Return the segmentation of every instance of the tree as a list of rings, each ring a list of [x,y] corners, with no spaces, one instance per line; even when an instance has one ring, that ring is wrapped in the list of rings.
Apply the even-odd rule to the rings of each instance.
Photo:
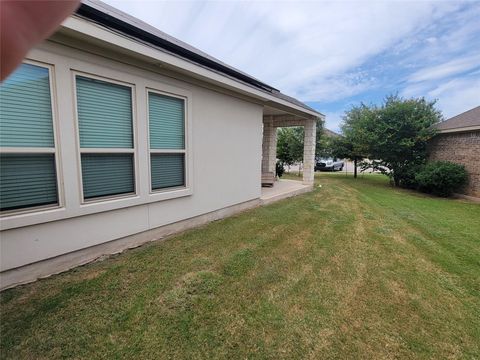
[[[332,141],[335,139],[327,136],[323,135],[322,135],[318,141],[317,141],[315,154],[317,158],[326,158],[331,157],[333,156],[332,151]]]
[[[387,97],[381,107],[373,109],[371,116],[367,117],[364,124],[367,135],[368,146],[371,159],[379,159],[372,162],[372,166],[390,177],[396,186],[413,187],[415,183],[415,175],[425,163],[427,158],[427,141],[434,136],[436,131],[434,125],[442,120],[441,112],[435,108],[435,101],[427,102],[424,98],[414,99],[404,99],[393,95]]]
[[[404,99],[396,95],[386,96],[384,103],[379,107],[362,104],[353,107],[345,113],[342,126],[342,131],[345,137],[335,144],[335,152],[338,157],[344,156],[350,159],[370,158],[371,162],[362,162],[362,169],[371,168],[389,176],[396,186],[411,187],[415,186],[415,175],[425,163],[427,158],[427,143],[430,138],[435,135],[435,124],[442,120],[442,115],[435,107],[435,101],[428,101],[423,98],[415,99]]]
[[[325,133],[324,124],[323,120],[319,119],[316,123],[316,141],[315,156],[318,157],[327,156],[326,153],[329,152],[329,148],[330,136],[329,136]]]
[[[333,143],[335,139],[341,137],[341,135],[327,129],[321,129],[320,135],[317,131],[316,154],[316,158],[323,158],[336,157],[333,153]]]
[[[333,157],[344,159],[348,159],[354,162],[354,178],[357,178],[357,167],[358,161],[362,160],[364,157],[361,153],[357,152],[355,144],[353,140],[342,136],[342,137],[333,138],[330,143],[331,153]]]
[[[304,126],[299,126],[295,127],[277,128],[277,157],[284,165],[291,165],[297,162],[303,162],[304,142]],[[323,131],[323,122],[320,118],[316,124],[316,148],[317,150],[322,148],[325,137]]]
[[[381,107],[361,105],[353,108],[346,113],[342,127],[345,137],[351,141],[355,151],[373,160],[367,166],[386,174],[392,179],[395,186],[412,187],[415,183],[415,174],[425,164],[427,156],[427,142],[435,133],[434,125],[443,119],[441,114],[434,106],[436,101],[428,102],[424,98],[414,99],[404,99],[396,95],[387,96]]]
[[[357,178],[357,168],[358,162],[368,156],[368,147],[366,144],[366,137],[362,129],[362,125],[365,120],[365,118],[371,116],[371,110],[363,104],[359,106],[353,107],[348,111],[345,114],[343,118],[342,131],[344,135],[332,139],[330,143],[331,153],[333,157],[349,159],[354,162],[354,178]]]
[[[302,161],[303,157],[303,136],[300,131],[296,128],[279,128],[277,131],[277,157],[283,164],[287,165],[291,165],[297,162]]]

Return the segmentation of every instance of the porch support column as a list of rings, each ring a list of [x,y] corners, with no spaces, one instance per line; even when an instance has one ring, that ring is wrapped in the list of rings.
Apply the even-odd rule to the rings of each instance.
[[[304,127],[304,144],[303,167],[303,184],[308,185],[314,185],[314,175],[315,157],[316,135],[316,123],[315,119],[306,119]]]
[[[273,116],[265,116],[263,120],[263,132],[262,155],[262,173],[271,172],[275,173],[276,157],[277,135],[277,130],[274,124]]]

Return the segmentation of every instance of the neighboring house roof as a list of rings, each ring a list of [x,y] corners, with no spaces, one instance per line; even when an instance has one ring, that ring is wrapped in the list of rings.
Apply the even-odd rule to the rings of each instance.
[[[480,106],[479,106],[460,114],[455,116],[440,123],[436,126],[440,133],[459,132],[469,131],[476,130],[480,130]]]
[[[152,46],[161,48],[161,49],[180,58],[189,60],[199,65],[206,67],[223,75],[254,87],[273,96],[322,115],[317,111],[298,100],[282,93],[273,87],[213,57],[190,45],[169,35],[138,19],[98,0],[83,0],[81,5],[77,11],[78,15],[108,28],[124,33]]]
[[[324,128],[324,134],[328,137],[340,137],[341,135],[331,130]]]

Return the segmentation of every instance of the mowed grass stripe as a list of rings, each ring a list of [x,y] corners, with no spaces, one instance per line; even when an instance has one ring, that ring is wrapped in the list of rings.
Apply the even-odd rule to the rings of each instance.
[[[237,215],[173,237],[163,242],[151,244],[69,272],[1,293],[1,358],[166,358],[212,359],[245,358],[260,359],[377,358],[475,358],[480,356],[480,302],[479,285],[480,223],[480,206],[463,201],[438,199],[390,187],[382,176],[365,176],[356,180],[338,174],[322,174],[316,178],[316,191]]]

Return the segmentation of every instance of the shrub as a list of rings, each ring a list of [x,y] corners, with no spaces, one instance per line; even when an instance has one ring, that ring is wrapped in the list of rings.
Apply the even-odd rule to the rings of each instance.
[[[397,171],[396,178],[397,176],[397,185],[404,188],[410,189],[414,189],[418,188],[418,182],[416,176],[424,169],[424,165],[420,164],[410,163],[401,169],[401,171]]]
[[[282,177],[283,174],[285,170],[284,171],[284,166],[283,162],[279,161],[277,161],[276,164],[276,176],[280,177],[278,178]]]
[[[427,164],[415,177],[417,183],[420,191],[446,197],[451,196],[456,191],[466,184],[467,180],[467,173],[463,165],[461,165],[446,161],[434,161]]]

